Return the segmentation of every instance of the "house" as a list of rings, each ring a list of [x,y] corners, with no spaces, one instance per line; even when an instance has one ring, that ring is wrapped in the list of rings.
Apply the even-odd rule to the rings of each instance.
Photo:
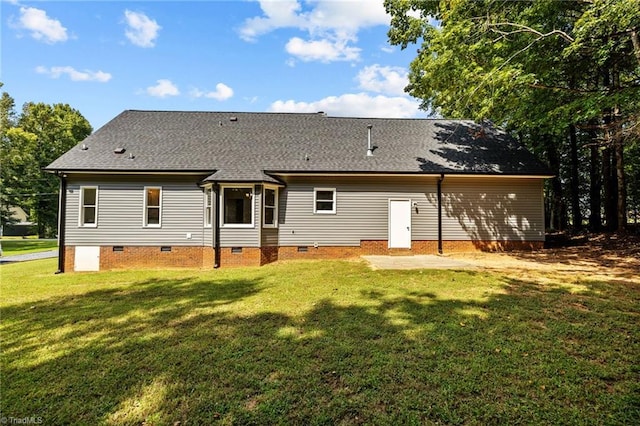
[[[347,118],[329,117],[324,114],[136,111],[126,110],[46,168],[61,178],[60,271],[72,271],[138,267],[212,267],[239,265],[262,265],[279,259],[340,258],[369,254],[404,253],[408,254],[479,250],[537,249],[544,243],[543,179],[550,177],[547,168],[504,132],[469,121],[420,119]]]
[[[21,206],[9,206],[7,209],[11,219],[10,223],[3,223],[0,230],[0,236],[19,236],[24,237],[30,235],[37,234],[36,224],[30,221],[29,220],[29,216]]]

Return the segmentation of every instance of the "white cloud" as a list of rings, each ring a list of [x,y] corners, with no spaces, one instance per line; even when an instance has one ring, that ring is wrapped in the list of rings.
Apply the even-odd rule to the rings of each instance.
[[[285,101],[279,100],[271,104],[268,110],[272,112],[297,112],[310,113],[323,111],[332,116],[367,117],[402,118],[409,118],[417,116],[420,112],[419,107],[419,102],[406,97],[389,97],[381,95],[375,96],[371,96],[365,93],[360,93],[356,94],[346,94],[339,96],[331,96],[312,102],[297,102],[293,100],[289,100]]]
[[[247,41],[253,41],[259,36],[278,28],[295,27],[305,27],[304,19],[297,14],[301,9],[301,5],[295,0],[264,0],[258,2],[265,16],[248,18],[240,30],[240,37]]]
[[[50,18],[44,10],[31,7],[20,7],[20,16],[18,24],[19,27],[30,31],[33,38],[51,44],[58,42],[63,42],[68,39],[67,30],[59,20]]]
[[[222,83],[218,83],[216,86],[216,90],[207,92],[196,89],[191,90],[190,95],[196,98],[202,98],[200,97],[215,99],[221,101],[227,100],[232,97],[234,93],[233,89],[226,85]]]
[[[36,67],[36,72],[42,74],[46,74],[53,78],[58,78],[64,74],[66,74],[73,81],[86,81],[107,82],[112,78],[112,74],[101,71],[93,71],[87,70],[79,71],[70,66],[56,66],[49,68],[42,66]]]
[[[180,94],[180,92],[177,86],[173,84],[170,80],[166,79],[157,80],[157,84],[155,86],[151,86],[146,89],[146,93],[152,96],[162,98],[169,96],[176,96]]]
[[[326,40],[316,40],[306,41],[294,36],[286,45],[285,48],[287,52],[305,62],[314,61],[326,62],[339,61],[353,61],[358,60],[361,49],[356,47],[347,46],[347,40],[338,40],[334,41]]]
[[[346,31],[355,34],[360,28],[377,25],[389,25],[390,19],[384,8],[383,2],[379,0],[356,0],[346,1],[324,0],[302,3],[296,0],[258,0],[264,16],[248,18],[240,29],[240,36],[244,39],[249,41],[254,40],[259,36],[280,28],[295,28],[308,31],[312,34],[329,31]],[[302,6],[307,6],[306,11]]]
[[[310,39],[306,41],[299,37],[291,38],[285,46],[287,52],[303,61],[319,61],[323,62],[340,61],[355,61],[359,59],[361,49],[349,44],[357,41],[356,35],[361,28],[378,25],[389,25],[389,18],[385,11],[382,0],[355,0],[349,1],[319,0],[303,3],[296,0],[259,0],[263,15],[247,19],[239,31],[240,37],[247,41],[253,41],[263,34],[282,28],[294,28],[308,33]]]
[[[360,71],[356,77],[359,83],[359,87],[367,91],[392,95],[405,95],[404,89],[408,84],[408,75],[407,70],[401,67],[381,66],[375,63],[374,65],[365,67]]]
[[[128,27],[125,32],[126,37],[135,45],[141,47],[154,47],[156,38],[158,37],[158,31],[162,28],[155,20],[151,19],[143,13],[126,10],[124,11],[125,17]]]

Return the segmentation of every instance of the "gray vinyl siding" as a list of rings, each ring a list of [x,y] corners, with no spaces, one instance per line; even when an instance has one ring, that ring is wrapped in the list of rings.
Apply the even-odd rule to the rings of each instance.
[[[254,222],[253,227],[247,228],[238,228],[221,226],[220,231],[220,243],[221,247],[260,247],[261,239],[261,234],[260,230],[262,217],[261,212],[261,193],[260,186],[256,186],[254,190],[254,201],[253,205],[254,215]],[[249,187],[255,185],[251,184],[242,185],[229,185],[232,186],[245,186]],[[222,210],[220,214],[222,225],[223,217]],[[223,193],[221,187],[221,194]]]
[[[203,245],[208,246],[213,246],[213,238],[214,234],[213,231],[213,227],[204,227],[203,230]]]
[[[276,228],[263,228],[262,231],[261,246],[275,246],[279,245],[279,230]]]
[[[281,191],[279,218],[279,246],[313,245],[317,244],[323,246],[350,246],[359,245],[361,240],[388,240],[388,217],[389,199],[408,199],[417,204],[417,208],[412,208],[412,240],[437,239],[437,207],[434,203],[436,191],[436,179],[432,177],[355,177],[353,178],[334,178],[314,179],[304,178],[288,179],[286,191]],[[336,188],[336,214],[313,214],[313,194],[314,188]]]
[[[259,184],[254,193],[254,226],[249,228],[220,228],[221,247],[296,246],[358,246],[362,240],[388,240],[388,211],[390,198],[411,200],[412,240],[437,240],[437,181],[435,177],[415,176],[377,177],[336,177],[314,178],[308,177],[286,178],[286,188],[279,189],[278,228],[262,228],[262,190]],[[174,245],[211,246],[214,238],[213,229],[204,227],[204,191],[198,184],[202,177],[150,176],[89,176],[71,175],[67,188],[66,245]],[[542,178],[460,177],[446,176],[442,186],[443,240],[515,240],[544,241],[544,222]],[[143,228],[144,186],[162,186],[162,215],[160,228]],[[97,228],[79,227],[80,186],[98,186]],[[314,188],[336,188],[336,214],[313,214]],[[213,207],[219,209],[218,198]]]
[[[359,245],[361,240],[388,240],[388,208],[390,199],[406,199],[412,201],[412,240],[437,240],[437,178],[412,176],[408,177],[302,178],[288,178],[286,190],[280,192],[279,231],[279,245],[284,246],[320,245],[343,246]],[[542,192],[542,179],[477,177],[456,177],[446,176],[442,186],[443,218],[443,240],[491,240],[544,241],[544,218]],[[336,214],[313,214],[313,194],[314,188],[336,188]]]
[[[528,178],[469,178],[447,176],[442,184],[443,226],[443,240],[527,241],[544,241],[544,212],[542,179]]]
[[[203,190],[198,185],[200,178],[196,176],[185,177],[135,176],[77,176],[69,177],[67,186],[66,245],[127,245],[150,246],[160,245],[185,246],[204,246],[204,201]],[[98,186],[98,201],[97,228],[79,226],[80,192],[81,186]],[[143,227],[145,186],[158,186],[162,188],[161,228]],[[191,233],[191,239],[187,238],[187,233]]]

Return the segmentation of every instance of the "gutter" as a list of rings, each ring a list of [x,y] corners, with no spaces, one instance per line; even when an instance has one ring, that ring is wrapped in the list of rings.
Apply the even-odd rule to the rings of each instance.
[[[442,234],[442,184],[445,176],[443,172],[437,180],[437,194],[438,216],[438,254],[443,255],[442,239],[443,241]]]
[[[220,187],[219,183],[214,183],[213,188],[215,200],[214,221],[214,268],[216,269],[220,267],[220,204]]]
[[[65,246],[66,222],[65,218],[66,214],[66,202],[67,180],[66,175],[61,173],[57,174],[60,179],[58,219],[58,269],[55,274],[64,273],[65,257]]]

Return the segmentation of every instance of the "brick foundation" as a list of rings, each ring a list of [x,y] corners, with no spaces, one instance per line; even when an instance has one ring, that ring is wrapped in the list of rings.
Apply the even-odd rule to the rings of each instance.
[[[213,264],[212,261],[207,265],[205,265],[205,252],[212,252],[211,247],[185,246],[171,246],[171,251],[162,251],[160,246],[124,246],[122,251],[114,251],[112,246],[101,246],[100,251],[100,270],[122,269],[135,268],[158,268],[165,267],[174,268],[178,267],[195,268],[202,268]]]
[[[64,268],[63,272],[70,272],[74,271],[75,248],[74,246],[65,246],[64,253],[64,264],[63,268]]]
[[[114,251],[114,246],[100,246],[100,270],[147,268],[161,268],[165,267],[174,268],[213,268],[214,251],[211,247],[191,246],[172,246],[170,251],[162,251],[160,246],[123,246],[121,251]],[[75,246],[65,246],[64,272],[72,272],[75,268]]]
[[[412,241],[412,248],[388,248],[388,240],[362,240],[360,246],[322,246],[318,247],[308,246],[306,251],[299,251],[297,246],[287,246],[279,247],[278,254],[278,260],[297,259],[335,259],[352,258],[364,255],[399,255],[438,254],[438,242],[430,240],[426,241]],[[443,253],[485,251],[541,250],[544,245],[544,241],[443,241]]]
[[[259,250],[261,250],[261,258],[260,265],[263,265],[277,261],[279,257],[279,248],[276,246],[271,246],[269,247],[263,247]]]
[[[227,247],[220,249],[220,267],[259,266],[279,260],[304,259],[341,259],[354,258],[363,255],[400,255],[437,254],[438,241],[413,241],[411,249],[389,249],[387,240],[362,240],[360,246],[306,246],[306,251],[296,246],[268,247],[245,247],[234,249]],[[114,246],[100,246],[100,270],[175,267],[212,269],[214,265],[214,251],[212,247],[192,246],[172,246],[170,251],[163,251],[160,246],[124,246],[121,251],[114,251]],[[537,250],[544,248],[544,241],[443,241],[443,253],[485,251]],[[74,271],[75,246],[65,246],[64,272]]]
[[[241,252],[234,253],[232,248],[228,247],[224,247],[220,249],[220,267],[256,266],[261,266],[262,253],[261,249],[257,247],[241,247]]]

